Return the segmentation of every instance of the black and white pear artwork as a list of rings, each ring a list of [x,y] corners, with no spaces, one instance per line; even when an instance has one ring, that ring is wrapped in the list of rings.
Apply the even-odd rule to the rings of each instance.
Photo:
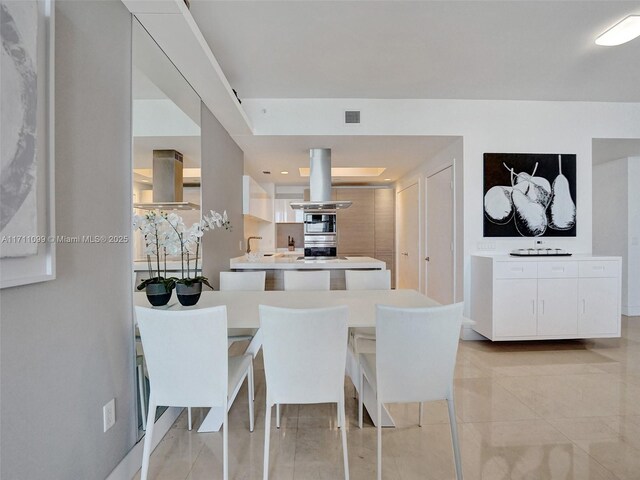
[[[484,237],[505,237],[576,236],[575,169],[575,155],[549,154],[496,154],[486,153],[484,157]]]

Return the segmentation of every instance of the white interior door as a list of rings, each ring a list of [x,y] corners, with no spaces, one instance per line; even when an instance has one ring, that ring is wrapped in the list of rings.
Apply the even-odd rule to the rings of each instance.
[[[449,167],[427,178],[426,254],[425,258],[426,292],[427,296],[443,304],[450,304],[454,302],[454,267],[453,244],[454,218],[453,183],[452,167]]]
[[[398,192],[397,197],[397,218],[398,260],[397,287],[401,289],[419,289],[419,191],[417,184],[414,184]]]

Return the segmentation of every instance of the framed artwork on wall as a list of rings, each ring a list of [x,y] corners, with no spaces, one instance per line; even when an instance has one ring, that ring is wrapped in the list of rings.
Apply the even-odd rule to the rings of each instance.
[[[483,237],[576,237],[576,154],[484,153],[483,226]]]
[[[54,125],[54,0],[3,0],[0,4],[1,27],[0,72],[1,91],[0,134],[0,288],[4,288],[55,279]]]

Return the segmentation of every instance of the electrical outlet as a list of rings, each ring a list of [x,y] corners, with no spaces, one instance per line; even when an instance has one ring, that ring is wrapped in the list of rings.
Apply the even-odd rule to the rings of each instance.
[[[115,403],[115,399],[113,399],[103,406],[103,422],[104,432],[106,432],[114,425],[116,420]]]

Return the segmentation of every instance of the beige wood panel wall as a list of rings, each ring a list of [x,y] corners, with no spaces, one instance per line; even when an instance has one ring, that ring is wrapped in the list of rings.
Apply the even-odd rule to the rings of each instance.
[[[351,207],[338,211],[337,221],[338,225],[338,250],[341,255],[360,255],[373,257],[375,253],[375,220],[374,189],[365,188],[341,188],[336,190],[338,200],[349,200],[353,202]]]
[[[391,188],[386,189],[374,189],[374,214],[375,236],[375,251],[374,258],[386,262],[387,269],[391,270],[391,284],[395,287],[395,190]]]

